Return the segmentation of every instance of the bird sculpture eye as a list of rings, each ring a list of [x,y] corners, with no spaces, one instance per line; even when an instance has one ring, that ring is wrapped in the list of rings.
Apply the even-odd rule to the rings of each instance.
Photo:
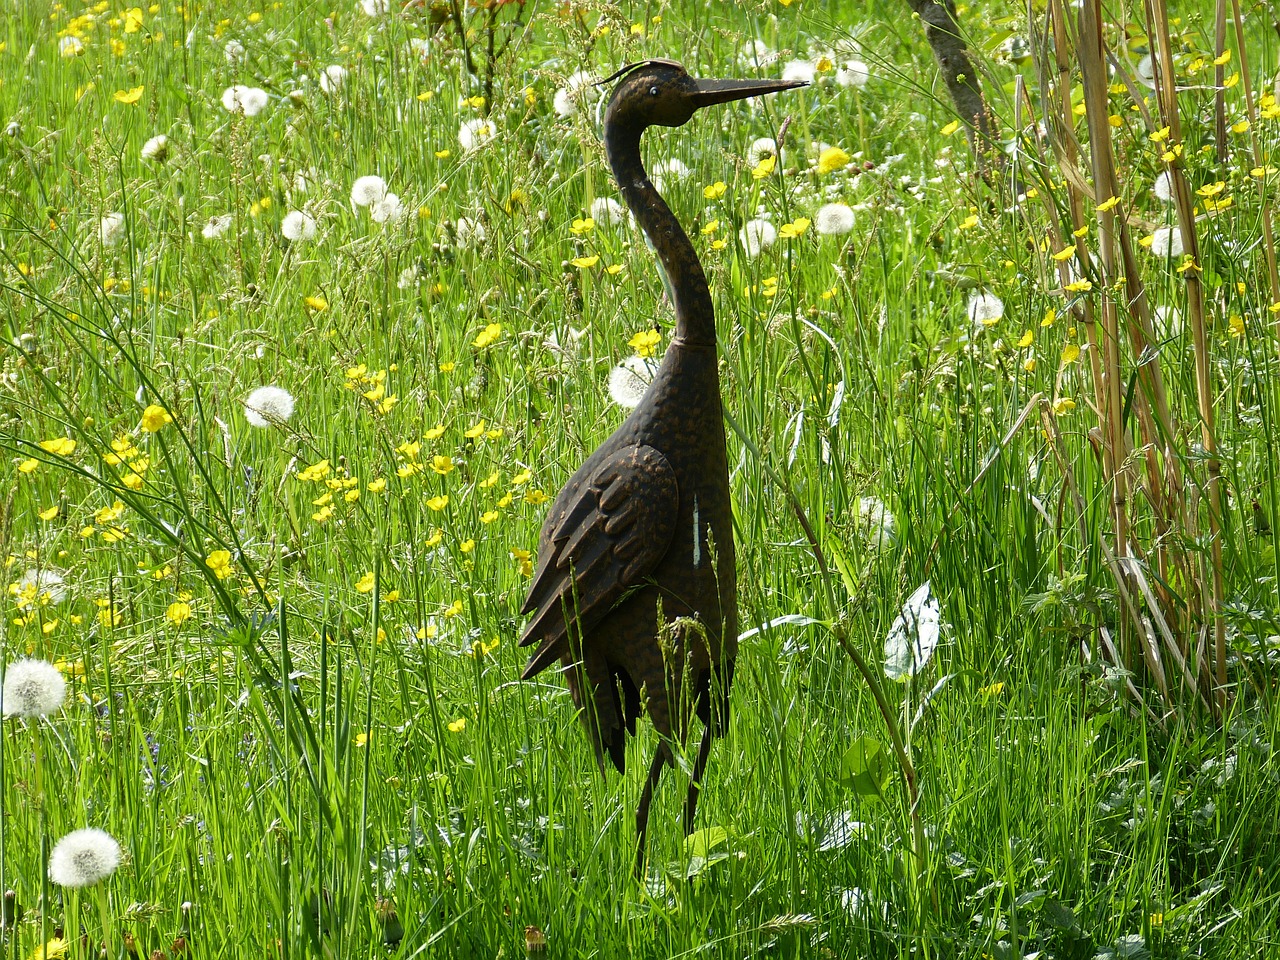
[[[652,86],[649,91],[651,96],[657,96],[659,92],[658,86]]]

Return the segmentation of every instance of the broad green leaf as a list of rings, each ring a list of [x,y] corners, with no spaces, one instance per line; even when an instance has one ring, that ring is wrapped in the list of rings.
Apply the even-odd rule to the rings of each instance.
[[[846,751],[841,762],[839,782],[860,796],[881,797],[888,781],[891,769],[890,761],[884,746],[873,738],[864,736],[855,740]]]

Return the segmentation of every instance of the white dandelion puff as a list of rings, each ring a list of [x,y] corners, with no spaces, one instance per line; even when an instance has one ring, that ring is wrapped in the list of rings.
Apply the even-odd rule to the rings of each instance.
[[[254,389],[244,401],[245,420],[252,426],[262,428],[286,423],[292,416],[295,408],[295,398],[285,389],[274,385],[269,385]]]
[[[966,310],[970,321],[978,330],[993,325],[1003,317],[1004,305],[1000,298],[989,292],[981,291],[972,295],[969,299]]]
[[[410,52],[420,60],[425,61],[429,58],[431,51],[431,44],[429,39],[424,37],[415,37],[410,39],[408,44]]]
[[[421,281],[422,271],[418,264],[414,264],[402,270],[397,281],[397,288],[401,290],[406,290],[415,286]]]
[[[869,80],[870,73],[866,64],[859,60],[850,60],[841,64],[837,69],[835,77],[837,85],[845,87],[863,88]]]
[[[60,572],[47,568],[42,570],[28,569],[11,588],[11,592],[16,591],[19,597],[29,597],[36,602],[57,605],[67,597],[65,579]]]
[[[487,234],[484,224],[476,220],[460,216],[455,225],[455,234],[458,247],[471,248],[480,246],[486,240]]]
[[[633,409],[638,406],[647,391],[657,369],[657,365],[644,358],[633,354],[611,370],[608,381],[608,391],[614,402],[625,409]]]
[[[941,630],[940,603],[931,593],[930,581],[926,581],[907,600],[893,624],[885,642],[884,651],[884,672],[889,679],[900,681],[917,674],[927,665],[937,646]]]
[[[246,49],[240,41],[231,38],[224,46],[224,55],[228,63],[233,65],[245,56]]]
[[[53,713],[62,706],[66,692],[66,682],[60,671],[52,664],[44,660],[29,658],[10,662],[5,669],[0,690],[0,714],[10,717],[21,717],[25,719],[34,719]]]
[[[817,74],[816,64],[806,60],[791,60],[784,64],[782,71],[781,78],[784,82],[798,81],[813,83]]]
[[[234,214],[223,214],[210,217],[201,230],[202,236],[206,239],[218,239],[229,230],[234,221]]]
[[[854,226],[854,211],[849,205],[837,202],[824,205],[818,209],[814,216],[814,226],[817,233],[821,235],[842,235],[850,233]]]
[[[458,132],[458,141],[465,152],[473,152],[492,140],[497,132],[492,120],[488,118],[474,118],[463,122],[460,126]]]
[[[333,64],[323,69],[320,74],[318,80],[321,90],[328,95],[334,95],[342,88],[348,76],[348,70],[341,65]]]
[[[1166,170],[1158,175],[1155,180],[1152,189],[1157,199],[1167,204],[1172,202],[1172,179],[1170,171]]]
[[[403,218],[407,212],[398,194],[388,192],[385,196],[369,206],[371,219],[379,223],[385,223],[397,221]]]
[[[159,163],[164,163],[168,157],[169,151],[169,143],[166,135],[162,134],[152,137],[145,142],[140,152],[141,160]]]
[[[664,161],[659,161],[654,167],[654,176],[658,178],[669,178],[673,180],[683,180],[689,177],[691,171],[687,165],[678,158],[671,158]]]
[[[596,85],[597,78],[588,71],[578,71],[568,77],[563,87],[557,90],[553,98],[553,108],[560,118],[570,118],[576,115],[581,108],[585,108],[600,97],[601,92]]]
[[[745,41],[739,52],[739,60],[744,64],[759,67],[771,60],[774,55],[773,51],[763,40],[757,39]]]
[[[758,256],[761,252],[774,244],[777,238],[777,229],[769,221],[761,219],[752,219],[745,224],[738,235],[747,256],[752,259]]]
[[[589,210],[589,217],[598,225],[603,227],[623,225],[628,220],[628,213],[621,203],[611,198],[605,197],[599,197],[593,200]]]
[[[1153,233],[1150,249],[1152,254],[1162,259],[1175,258],[1180,258],[1185,252],[1183,236],[1180,228],[1166,227],[1157,228]]]
[[[1154,311],[1155,331],[1157,335],[1167,338],[1178,338],[1182,332],[1182,318],[1180,310],[1176,306],[1161,305],[1156,307]]]
[[[110,877],[120,865],[121,851],[118,842],[105,831],[95,828],[86,828],[71,832],[60,839],[52,850],[49,861],[48,876],[53,883],[66,888],[80,888],[92,886]]]
[[[778,156],[779,151],[776,140],[771,137],[763,137],[753,140],[747,151],[747,160],[750,164],[755,165],[768,158]]]
[[[315,220],[309,215],[301,211],[294,210],[286,214],[281,223],[281,233],[285,239],[296,242],[312,240],[317,232],[317,225]]]
[[[862,497],[859,502],[858,526],[866,541],[868,548],[875,551],[895,546],[897,542],[897,530],[896,517],[878,497]]]
[[[386,14],[389,7],[389,0],[360,0],[360,6],[362,10],[367,16],[374,17],[378,17]]]
[[[240,113],[247,117],[253,117],[260,113],[267,105],[269,101],[269,95],[262,89],[239,84],[224,89],[221,99],[222,106],[230,113]]]
[[[352,186],[350,197],[353,209],[370,206],[382,200],[387,194],[387,185],[381,177],[374,175],[366,175],[356,179]]]
[[[123,213],[117,212],[111,212],[101,219],[98,232],[100,240],[103,246],[111,246],[120,241],[125,225],[125,217]]]

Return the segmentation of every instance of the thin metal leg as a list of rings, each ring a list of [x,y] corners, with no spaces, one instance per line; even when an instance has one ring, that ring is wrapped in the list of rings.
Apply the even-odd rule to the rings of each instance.
[[[684,826],[686,837],[693,832],[697,803],[701,787],[701,783],[709,757],[711,742],[711,731],[709,725],[704,732],[692,773],[686,802]]]
[[[637,851],[635,865],[635,876],[639,879],[643,879],[648,817],[653,794],[664,767],[668,760],[668,751],[665,743],[659,743],[646,780],[636,812],[636,825]]]

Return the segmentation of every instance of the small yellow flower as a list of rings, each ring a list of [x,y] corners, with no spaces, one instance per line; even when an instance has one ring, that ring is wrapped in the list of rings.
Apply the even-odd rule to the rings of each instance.
[[[478,487],[485,489],[493,487],[500,480],[500,472],[495,470],[483,480],[478,483]]]
[[[520,486],[528,482],[532,477],[532,471],[526,468],[522,470],[512,478],[511,482],[513,486]]]
[[[141,420],[141,428],[150,433],[155,433],[171,422],[173,418],[164,407],[157,404],[149,404],[143,412]]]
[[[1066,285],[1064,289],[1070,292],[1086,292],[1092,289],[1092,283],[1087,279],[1081,279]]]
[[[640,358],[648,358],[654,356],[661,339],[659,332],[654,329],[639,331],[629,339],[628,344]]]
[[[779,231],[779,236],[785,239],[794,239],[804,234],[808,229],[811,223],[810,218],[800,217],[793,221],[782,226]]]
[[[297,474],[298,479],[304,481],[316,481],[321,480],[329,474],[330,470],[330,462],[327,458],[305,468]],[[100,519],[99,522],[106,522]]]
[[[960,121],[958,120],[952,120],[940,129],[941,136],[950,136],[956,132],[960,127]]]
[[[122,90],[117,91],[112,95],[115,101],[123,104],[130,105],[138,103],[145,89],[145,86],[137,86],[126,91]]]
[[[483,349],[491,345],[501,337],[502,331],[502,324],[496,323],[489,323],[476,337],[473,342],[473,346],[477,349]]]
[[[1060,416],[1068,414],[1076,408],[1076,403],[1072,398],[1057,398],[1053,403],[1052,407],[1055,414]]]
[[[486,421],[482,419],[475,424],[464,431],[464,437],[468,439],[477,439],[483,435],[487,427]]]
[[[372,592],[375,584],[375,578],[374,574],[371,570],[363,575],[356,584],[355,588],[359,593],[366,594]]]
[[[1067,260],[1074,256],[1076,251],[1076,245],[1072,244],[1053,254],[1052,259],[1058,262]]]
[[[588,269],[596,265],[601,258],[597,255],[586,256],[574,258],[570,261],[572,265],[581,269]]]
[[[371,735],[367,730],[356,735],[353,739],[354,745],[362,748],[367,746]]]
[[[454,463],[451,457],[446,455],[435,455],[432,459],[432,470],[437,474],[443,476],[451,472],[454,468]]]
[[[20,462],[18,466],[19,472],[25,475],[33,473],[39,466],[39,461],[33,458],[27,458]]]
[[[39,512],[39,518],[43,521],[48,522],[57,518],[60,513],[60,508],[57,504]]]
[[[1051,327],[1054,323],[1056,319],[1056,312],[1051,306],[1046,312],[1044,317],[1041,322],[1040,327]]]
[[[476,543],[474,539],[469,538],[459,543],[459,550],[463,553],[470,553],[475,547]]]
[[[979,689],[979,693],[986,699],[988,699],[999,696],[1002,692],[1005,686],[1003,682],[996,682]]]
[[[1096,206],[1097,212],[1105,212],[1110,210],[1116,206],[1119,202],[1119,198],[1115,196],[1112,196]]]
[[[1033,342],[1033,332],[1028,328],[1017,342],[1016,346],[1019,348],[1025,348],[1031,346]]]
[[[318,295],[313,296],[308,296],[304,298],[304,304],[308,309],[314,313],[319,313],[328,309],[329,305],[325,297]]]
[[[465,731],[467,722],[465,717],[461,717],[448,723],[448,728],[451,733],[460,733]]]
[[[192,609],[190,605],[183,601],[176,601],[168,606],[165,616],[174,626],[180,626],[188,620],[192,615]]]
[[[366,489],[371,493],[379,493],[385,490],[387,485],[386,479],[380,477],[369,482]]]
[[[777,160],[776,156],[771,155],[762,158],[752,170],[752,177],[757,180],[766,178],[773,172],[777,164]]]
[[[449,501],[448,495],[439,495],[426,500],[426,506],[431,510],[437,512],[444,510]]]
[[[574,219],[570,228],[570,232],[575,235],[582,235],[591,232],[595,225],[592,217]]]
[[[122,15],[124,30],[125,34],[132,34],[140,31],[143,23],[143,13],[140,8],[134,7],[124,11]]]
[[[439,424],[423,432],[424,439],[430,441],[434,441],[443,435],[445,431],[445,425]]]
[[[487,524],[494,522],[499,518],[500,514],[496,511],[490,510],[481,515],[480,520],[482,523]]]
[[[1079,359],[1081,352],[1079,345],[1069,343],[1064,346],[1061,353],[1061,365],[1065,366],[1074,362]]]
[[[40,448],[46,452],[65,457],[70,455],[76,448],[76,441],[70,438],[64,437],[41,441],[39,443]]]
[[[223,548],[212,552],[205,560],[205,564],[215,575],[220,580],[228,579],[233,573],[231,553]]]
[[[703,192],[704,198],[711,200],[718,199],[726,194],[727,188],[727,184],[723,181],[716,181],[715,183],[708,185],[703,188]]]
[[[846,167],[852,158],[846,151],[839,147],[832,146],[823,150],[819,156],[817,167],[817,172],[821,175],[833,173]]]

